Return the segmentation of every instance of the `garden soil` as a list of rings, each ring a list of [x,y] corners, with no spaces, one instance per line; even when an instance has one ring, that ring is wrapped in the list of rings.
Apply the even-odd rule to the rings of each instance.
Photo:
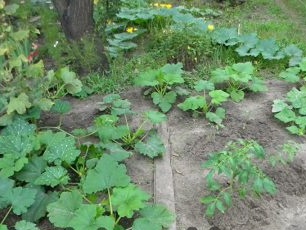
[[[269,90],[265,93],[255,94],[247,94],[245,100],[239,104],[230,102],[225,105],[227,113],[223,128],[217,129],[203,118],[193,118],[189,113],[183,112],[175,108],[168,114],[168,120],[165,126],[168,137],[164,139],[167,149],[170,171],[160,173],[168,174],[161,178],[165,186],[164,194],[167,199],[173,195],[174,208],[176,215],[176,227],[171,229],[185,230],[306,230],[306,149],[305,138],[294,137],[288,133],[283,125],[276,120],[271,112],[273,100],[283,98],[292,86],[278,80],[271,80],[267,82]],[[281,146],[288,140],[293,140],[302,144],[299,153],[294,162],[287,166],[271,167],[267,165],[262,165],[262,169],[273,179],[277,186],[279,192],[274,196],[264,196],[260,199],[249,197],[243,200],[235,197],[233,201],[233,206],[224,214],[218,214],[211,219],[204,216],[205,208],[200,202],[200,198],[209,194],[205,184],[205,176],[207,172],[200,167],[208,158],[209,154],[223,149],[227,142],[238,139],[255,140],[265,148],[268,154],[276,153]],[[83,101],[69,99],[73,106],[73,110],[64,118],[63,123],[68,130],[75,128],[90,126],[94,118],[101,114],[98,109],[98,102],[102,101],[103,96],[95,96]],[[134,182],[140,186],[154,197],[156,181],[154,170],[156,166],[152,160],[136,154],[127,162],[128,171]],[[141,112],[154,108],[151,100],[144,97],[139,89],[132,89],[122,94],[122,97],[128,99],[132,104],[134,110]],[[44,124],[56,125],[56,117],[45,115]],[[139,115],[130,120],[131,124],[137,126],[141,120]],[[167,190],[167,186],[173,187],[174,194],[167,194]]]

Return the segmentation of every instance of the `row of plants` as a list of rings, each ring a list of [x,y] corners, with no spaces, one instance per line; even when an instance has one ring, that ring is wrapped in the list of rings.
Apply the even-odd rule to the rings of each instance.
[[[48,214],[49,221],[57,227],[79,229],[128,229],[122,226],[127,219],[133,220],[132,229],[143,229],[149,226],[153,229],[160,229],[168,226],[172,223],[174,216],[163,206],[151,203],[151,196],[132,183],[123,161],[136,152],[152,158],[163,155],[165,148],[153,127],[166,119],[165,115],[156,111],[145,112],[142,124],[134,130],[127,122],[124,126],[117,123],[122,115],[126,121],[128,116],[135,115],[130,109],[130,102],[121,99],[119,95],[114,94],[104,98],[101,104],[101,111],[106,112],[95,119],[94,126],[87,129],[77,129],[70,132],[64,131],[60,125],[53,127],[38,127],[20,118],[15,120],[1,131],[0,142],[0,151],[2,156],[0,160],[1,198],[0,206],[6,213],[0,224],[2,229],[7,229],[5,222],[8,215],[12,212],[16,215],[21,215],[23,220],[16,223],[16,229],[38,229],[33,222],[37,221]],[[69,104],[58,100],[51,110],[62,115],[70,111]],[[83,140],[91,136],[97,137],[99,141],[95,143]],[[151,126],[145,125],[151,122]]]
[[[56,71],[46,71],[43,62],[37,56],[35,46],[29,45],[37,32],[32,28],[21,29],[13,26],[10,20],[20,7],[18,4],[6,5],[0,0],[0,8],[4,25],[1,29],[0,58],[1,62],[0,85],[0,125],[6,127],[1,130],[0,143],[0,170],[1,190],[0,208],[6,212],[1,222],[0,229],[7,229],[5,222],[10,213],[22,216],[23,220],[16,223],[15,229],[38,229],[34,223],[47,215],[51,223],[60,228],[87,229],[159,229],[170,226],[175,217],[165,207],[152,203],[150,196],[132,183],[123,161],[134,153],[139,153],[151,158],[160,157],[166,150],[154,127],[154,126],[166,120],[166,114],[178,100],[183,101],[177,105],[182,110],[206,117],[209,121],[222,127],[226,112],[222,104],[230,99],[236,102],[242,101],[248,91],[261,92],[268,90],[264,81],[257,76],[256,70],[251,61],[262,59],[266,61],[287,59],[290,67],[280,75],[289,82],[302,84],[290,91],[285,100],[275,100],[272,111],[278,119],[289,124],[288,130],[294,134],[305,135],[305,88],[303,84],[305,72],[305,60],[300,49],[293,45],[281,47],[273,39],[265,40],[259,39],[256,34],[242,35],[234,28],[226,28],[214,29],[211,23],[204,21],[203,17],[213,12],[206,12],[195,8],[173,7],[169,4],[136,4],[132,6],[125,1],[116,18],[116,23],[109,22],[106,31],[114,37],[107,39],[110,45],[108,49],[112,57],[117,57],[122,51],[137,47],[137,43],[130,41],[147,32],[163,31],[162,35],[155,39],[170,38],[163,45],[169,47],[176,35],[192,32],[193,38],[183,45],[187,55],[178,56],[176,52],[170,52],[167,60],[178,64],[169,64],[142,72],[134,79],[135,85],[146,88],[145,95],[149,95],[162,112],[150,111],[144,113],[142,123],[139,127],[130,127],[127,117],[136,115],[130,108],[130,103],[116,94],[108,95],[100,104],[101,116],[95,118],[93,127],[86,129],[78,129],[68,132],[62,129],[61,119],[57,127],[40,127],[36,125],[42,111],[49,111],[64,114],[69,112],[70,105],[58,99],[68,94],[78,95],[84,87],[74,72],[70,71],[68,67],[63,67]],[[237,191],[243,197],[250,193],[261,194],[265,192],[272,194],[276,192],[275,184],[260,168],[259,160],[266,160],[266,155],[262,147],[254,141],[242,141],[232,143],[223,151],[213,154],[203,167],[210,170],[207,179],[208,188],[213,194],[202,199],[202,203],[207,205],[206,215],[213,216],[217,210],[223,213],[231,206],[233,197]],[[226,49],[232,49],[240,58],[250,57],[247,61],[232,64],[213,70],[210,75],[194,83],[191,90],[186,87],[183,68],[188,68],[187,63],[201,61],[200,57],[213,55],[215,44]],[[273,165],[292,161],[297,151],[297,147],[291,143],[283,145],[283,153],[269,158]],[[231,183],[219,183],[217,174],[226,176]],[[98,138],[98,144],[87,141],[88,137]],[[128,218],[134,222],[128,227],[123,225]],[[198,39],[202,36],[200,43],[202,50],[198,51]],[[150,48],[156,48],[156,44]]]

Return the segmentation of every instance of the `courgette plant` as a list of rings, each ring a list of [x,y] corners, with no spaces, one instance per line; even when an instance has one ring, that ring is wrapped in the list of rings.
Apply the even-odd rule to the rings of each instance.
[[[286,124],[287,128],[286,129],[291,133],[297,135],[302,136],[306,134],[306,89],[305,87],[300,90],[294,88],[288,92],[285,99],[277,99],[273,101],[272,112],[275,113],[275,117],[282,122]]]
[[[198,92],[203,92],[203,95],[191,96],[185,99],[185,101],[179,104],[178,103],[178,107],[184,111],[191,110],[196,115],[201,115],[201,114],[205,115],[208,120],[222,127],[222,122],[225,117],[225,109],[219,106],[223,103],[228,100],[229,94],[221,90],[215,90],[215,87],[213,83],[208,81],[201,80],[195,83],[194,89]]]
[[[152,158],[162,155],[166,150],[162,141],[155,130],[153,129],[155,125],[159,124],[167,119],[166,115],[157,111],[147,111],[142,114],[142,123],[137,127],[131,127],[128,120],[129,116],[136,115],[130,108],[131,103],[126,100],[121,99],[120,95],[116,94],[107,95],[100,104],[100,110],[107,112],[109,114],[104,114],[94,120],[97,131],[97,133],[102,143],[106,143],[112,141],[121,144],[126,149],[134,149],[135,151]]]
[[[209,80],[215,84],[221,85],[219,86],[224,88],[224,90],[230,94],[231,99],[235,102],[239,102],[243,100],[245,96],[245,91],[259,92],[263,92],[267,90],[264,81],[255,76],[254,75],[255,68],[253,66],[251,62],[246,62],[244,63],[238,63],[231,65],[233,66],[228,66],[224,68],[218,68],[212,72],[212,76]]]
[[[175,218],[163,205],[151,204],[151,197],[131,182],[131,178],[127,174],[127,169],[122,162],[129,157],[132,153],[122,148],[122,144],[115,141],[117,133],[121,138],[121,133],[117,132],[112,122],[116,121],[117,115],[106,114],[96,119],[96,125],[88,129],[78,129],[68,132],[61,128],[61,123],[54,127],[38,127],[21,118],[15,119],[12,124],[1,130],[0,137],[0,209],[6,209],[6,214],[0,224],[0,229],[7,229],[5,222],[9,214],[13,213],[21,216],[23,220],[16,223],[16,229],[29,229],[34,230],[38,229],[34,223],[47,215],[51,223],[60,228],[71,228],[77,230],[97,230],[103,228],[109,230],[123,230],[122,223],[123,219],[131,219],[132,223],[127,228],[139,230],[146,229],[148,225],[154,230],[158,230],[169,226]],[[162,142],[156,149],[154,141],[144,143],[144,140],[137,141],[139,152],[146,154],[149,150],[151,159],[164,151]],[[63,114],[69,112],[70,106],[57,100],[51,111]],[[155,112],[148,112],[146,117],[154,123],[161,121],[164,117],[160,118]],[[101,142],[95,143],[83,140],[96,134],[103,137]],[[119,106],[114,111],[122,111],[125,109]],[[103,126],[104,122],[108,126]]]
[[[184,83],[184,80],[182,76],[183,71],[182,69],[183,65],[180,63],[175,64],[167,64],[162,67],[158,69],[152,69],[140,74],[139,76],[135,78],[134,82],[136,86],[145,87],[149,87],[147,93],[150,94],[154,104],[158,106],[161,110],[161,111],[165,113],[169,111],[176,100],[178,94],[175,90],[175,86]]]
[[[305,88],[306,86],[306,57],[304,57],[298,65],[293,67],[290,67],[280,73],[280,78],[281,78],[290,83],[295,83],[299,85],[300,87]]]

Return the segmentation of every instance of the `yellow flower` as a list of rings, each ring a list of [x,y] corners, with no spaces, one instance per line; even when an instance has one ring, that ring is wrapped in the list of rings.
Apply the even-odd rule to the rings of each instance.
[[[207,25],[209,26],[207,27],[209,31],[213,31],[215,29],[214,25],[210,24],[211,25]]]
[[[153,6],[158,7],[159,7],[159,3],[154,3]]]
[[[126,30],[127,33],[132,33],[138,30],[137,29],[137,28],[132,27],[128,27]]]
[[[172,8],[172,4],[165,4],[165,8],[170,9]]]

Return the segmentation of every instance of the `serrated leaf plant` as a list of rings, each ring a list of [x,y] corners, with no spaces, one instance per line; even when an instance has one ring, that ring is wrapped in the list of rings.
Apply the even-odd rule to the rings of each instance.
[[[280,73],[280,78],[290,83],[296,83],[300,86],[299,87],[305,88],[306,86],[306,58],[305,56],[297,66],[290,67]]]
[[[194,87],[197,92],[203,92],[203,95],[191,96],[186,98],[184,102],[178,104],[178,107],[184,111],[189,111],[187,110],[193,111],[194,114],[201,114],[205,115],[207,119],[211,122],[216,124],[222,127],[222,122],[225,117],[225,109],[221,107],[222,103],[226,102],[228,100],[229,94],[221,90],[215,89],[215,85],[209,81],[201,80],[196,83]]]
[[[233,66],[228,66],[224,68],[218,68],[212,71],[211,76],[209,80],[215,84],[222,85],[225,89],[225,91],[229,93],[232,100],[236,102],[240,102],[244,99],[246,91],[259,92],[263,92],[267,90],[267,88],[263,80],[255,76],[254,75],[255,69],[251,62],[246,62],[244,63],[238,63],[231,65]]]
[[[113,142],[94,144],[81,144],[77,141],[79,137],[65,131],[58,127],[54,127],[57,132],[52,132],[50,127],[43,127],[39,129],[35,126],[22,119],[17,119],[1,131],[0,140],[1,145],[0,150],[1,159],[0,164],[0,209],[7,208],[7,213],[1,222],[2,228],[6,229],[5,221],[9,213],[13,212],[16,215],[22,215],[23,220],[15,224],[17,229],[37,229],[34,223],[43,217],[48,213],[49,220],[57,227],[70,228],[78,230],[103,228],[112,230],[120,228],[122,218],[129,218],[134,220],[138,219],[138,213],[144,213],[139,222],[148,221],[156,224],[151,227],[157,230],[162,226],[167,226],[173,219],[172,215],[163,207],[149,204],[150,196],[132,183],[125,166],[122,161],[131,155],[123,149],[119,143]],[[143,137],[139,142],[139,152],[153,158],[161,154],[164,150],[164,146],[158,137],[152,133],[148,137],[148,141]],[[165,120],[165,115],[155,111],[150,111],[144,115],[153,125]],[[116,116],[108,115],[101,121],[111,125],[116,120]],[[145,212],[156,212],[156,216],[146,217]],[[84,136],[93,135],[96,131],[89,133]],[[56,111],[66,111],[60,107]],[[23,184],[23,188],[14,184]]]
[[[153,99],[153,103],[159,107],[161,111],[165,113],[169,111],[175,102],[177,97],[177,93],[175,92],[174,87],[185,82],[182,76],[183,70],[182,71],[183,66],[180,62],[176,64],[167,64],[162,67],[158,69],[152,69],[140,74],[139,76],[135,78],[134,83],[136,86],[145,87],[149,87],[150,91],[151,98]]]
[[[120,145],[127,150],[133,149],[141,154],[146,155],[152,158],[162,155],[165,151],[164,145],[152,127],[163,122],[167,119],[166,115],[157,111],[146,111],[141,115],[142,120],[138,127],[130,127],[129,121],[129,116],[138,115],[131,110],[131,103],[127,100],[123,100],[119,94],[110,94],[105,97],[100,104],[100,110],[106,113],[100,116],[95,119],[95,129],[102,143],[109,145],[114,142]]]
[[[241,199],[251,195],[260,196],[266,193],[272,195],[274,195],[277,191],[275,183],[264,172],[260,167],[265,161],[270,162],[274,167],[278,162],[285,164],[292,161],[297,151],[296,145],[289,143],[283,144],[283,150],[284,154],[280,154],[269,156],[265,152],[264,148],[255,141],[251,140],[237,140],[239,141],[229,142],[223,150],[210,155],[208,160],[202,165],[206,172],[206,183],[210,194],[202,198],[201,201],[206,207],[206,215],[210,217],[214,216],[217,212],[225,213],[233,204],[234,199],[238,194]]]
[[[296,135],[303,136],[306,134],[306,89],[301,87],[301,90],[294,88],[288,92],[285,99],[277,99],[273,101],[272,112],[275,113],[274,117],[287,125],[286,129],[291,133]]]

